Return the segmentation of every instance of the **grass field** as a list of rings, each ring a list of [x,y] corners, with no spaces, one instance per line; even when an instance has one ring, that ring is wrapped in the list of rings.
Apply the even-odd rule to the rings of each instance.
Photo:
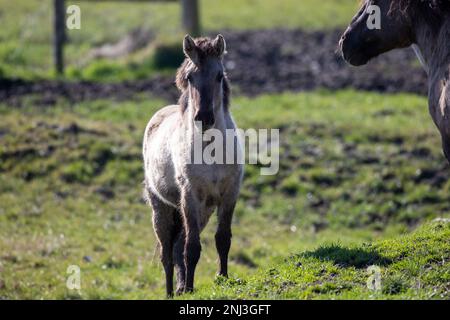
[[[236,96],[232,102],[232,112],[240,128],[280,128],[280,172],[273,176],[260,176],[260,166],[248,164],[233,224],[233,240],[230,256],[230,279],[216,278],[217,258],[214,242],[216,219],[212,218],[202,236],[203,251],[196,275],[196,291],[178,299],[450,299],[450,170],[442,154],[439,136],[429,116],[425,97],[408,94],[380,94],[350,90],[330,91],[318,90],[306,93],[261,94],[255,97]],[[74,103],[61,96],[54,102],[44,92],[20,97],[20,103],[0,102],[0,299],[165,299],[164,274],[155,250],[156,245],[151,223],[151,211],[142,199],[143,166],[141,156],[142,135],[147,121],[160,107],[172,102],[142,94],[121,102],[110,97]],[[180,6],[175,3],[95,3],[70,1],[81,6],[83,28],[68,32],[66,80],[120,81],[152,78],[155,73],[174,74],[174,66],[162,68],[157,56],[175,52],[181,56],[180,41],[184,33],[180,25]],[[316,31],[345,28],[360,1],[350,0],[290,0],[200,0],[203,33],[233,30],[286,28]],[[51,1],[0,0],[0,77],[38,80],[57,79],[52,70],[51,25]],[[92,48],[117,41],[138,27],[155,34],[148,46],[118,59],[83,61]],[[65,286],[71,264],[81,268],[81,291],[70,290]],[[366,269],[373,265],[380,267],[380,291],[370,290],[366,285],[371,275]],[[246,93],[238,86],[234,92]]]
[[[180,7],[178,3],[163,4],[159,3],[122,3],[124,2],[95,3],[71,1],[70,4],[78,4],[81,9],[81,29],[68,31],[69,41],[66,47],[66,57],[68,65],[68,76],[76,79],[82,77],[90,79],[95,78],[97,68],[119,68],[116,77],[134,77],[124,73],[123,67],[135,63],[140,65],[138,73],[150,74],[155,67],[152,63],[152,48],[162,43],[166,43],[179,45],[179,40],[184,33],[180,24]],[[345,26],[357,6],[357,0],[328,0],[322,3],[318,11],[316,0],[229,0],[225,1],[213,0],[200,0],[203,33],[227,29],[294,28],[315,29],[326,29]],[[52,23],[52,1],[24,0],[13,1],[0,0],[0,15],[3,26],[0,31],[0,75],[30,78],[54,77],[52,69]],[[83,66],[86,71],[80,70],[80,64],[92,48],[106,43],[115,42],[137,27],[149,30],[158,35],[145,51],[111,62],[95,61]]]
[[[215,217],[202,235],[203,251],[197,272],[197,293],[181,298],[449,298],[449,224],[430,224],[412,235],[404,236],[431,219],[448,217],[449,195],[448,169],[441,153],[438,135],[429,119],[425,98],[407,94],[389,95],[350,91],[331,92],[317,91],[309,93],[262,96],[255,98],[236,97],[233,101],[233,113],[240,128],[281,128],[280,173],[275,176],[259,176],[259,167],[248,165],[240,199],[235,213],[233,243],[230,258],[231,280],[215,279],[217,265],[214,244]],[[163,271],[154,252],[155,245],[150,211],[141,199],[143,173],[141,157],[141,139],[147,119],[166,102],[138,97],[130,101],[94,100],[73,105],[63,100],[51,107],[35,105],[35,97],[29,97],[22,108],[0,107],[0,298],[102,298],[164,298]],[[365,288],[366,266],[378,263],[382,271],[383,291],[376,294]],[[82,271],[82,291],[69,291],[65,285],[68,265],[79,265]]]

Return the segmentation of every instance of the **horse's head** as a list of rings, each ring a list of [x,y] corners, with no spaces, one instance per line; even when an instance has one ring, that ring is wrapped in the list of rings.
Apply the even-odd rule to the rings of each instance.
[[[222,35],[218,35],[215,39],[203,38],[193,39],[188,35],[184,37],[183,48],[186,59],[178,71],[176,82],[179,89],[183,92],[182,99],[184,99],[185,108],[192,108],[195,121],[200,121],[204,128],[212,127],[216,121],[215,114],[224,105],[224,94],[228,95],[228,83],[226,78],[222,61],[226,50],[226,44]]]
[[[359,11],[354,17],[344,34],[342,36],[339,43],[342,54],[345,60],[349,63],[356,66],[364,65],[371,59],[381,54],[396,48],[401,48],[410,46],[414,42],[413,31],[413,24],[412,17],[408,13],[409,0],[365,0],[362,5]],[[380,29],[376,29],[376,19],[375,15],[379,15]]]

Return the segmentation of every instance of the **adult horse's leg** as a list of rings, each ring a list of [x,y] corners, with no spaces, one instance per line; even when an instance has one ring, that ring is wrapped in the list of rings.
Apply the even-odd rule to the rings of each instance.
[[[440,98],[439,105],[441,112],[440,114],[441,120],[440,130],[442,138],[442,145],[445,156],[450,164],[450,85],[446,83],[446,84],[442,90]]]
[[[184,255],[186,271],[186,275],[185,292],[192,292],[194,288],[194,279],[195,269],[200,257],[201,250],[199,220],[200,208],[199,202],[191,191],[185,190],[187,191],[182,192],[181,203],[182,212],[184,223],[186,236],[185,240]]]
[[[444,155],[449,163],[450,163],[450,136],[446,134],[441,132],[442,147]]]
[[[231,244],[231,240],[232,236],[231,227],[232,219],[236,202],[236,196],[233,196],[229,198],[226,197],[223,203],[219,206],[218,211],[218,225],[217,230],[215,236],[215,240],[216,246],[219,256],[220,264],[219,275],[226,277],[228,277],[228,256]]]
[[[450,89],[445,91],[441,89],[441,86],[436,86],[431,94],[429,109],[430,114],[433,120],[441,135],[442,146],[443,152],[448,162],[450,163],[450,115],[448,114],[450,111],[450,97],[448,100],[445,96],[450,96]]]
[[[173,258],[174,230],[174,215],[175,209],[167,205],[150,192],[149,198],[153,211],[153,226],[160,245],[160,256],[164,269],[166,277],[166,292],[168,297],[173,297],[173,273],[174,269]]]
[[[182,228],[182,223],[180,220],[180,228],[177,228],[177,233],[173,250],[173,255],[175,267],[177,275],[177,283],[176,294],[179,295],[185,292],[186,277],[186,270],[184,258],[185,238],[185,234],[183,226]],[[176,214],[181,217],[181,213],[177,212]]]

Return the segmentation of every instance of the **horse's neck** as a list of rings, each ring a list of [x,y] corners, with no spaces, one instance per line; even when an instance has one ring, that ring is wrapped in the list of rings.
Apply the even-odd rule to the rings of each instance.
[[[448,44],[450,41],[450,21],[447,19],[443,24],[439,32],[432,32],[431,28],[425,29],[420,33],[417,34],[417,48],[418,56],[423,56],[418,59],[422,59],[428,74],[428,93],[429,107],[433,118],[439,127],[443,116],[449,117],[447,107],[450,91],[450,89],[447,83],[450,76],[450,48]]]
[[[450,48],[447,44],[450,40],[450,21],[446,20],[443,24],[439,32],[433,31],[431,27],[422,27],[416,31],[416,43],[412,46],[420,62],[426,71],[430,79],[445,75],[443,73],[448,72],[450,61]]]

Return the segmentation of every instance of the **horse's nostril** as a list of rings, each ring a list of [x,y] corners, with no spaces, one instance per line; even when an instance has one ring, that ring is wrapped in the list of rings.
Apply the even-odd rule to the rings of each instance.
[[[201,122],[203,125],[208,126],[209,126],[215,123],[214,114],[206,112],[202,112],[204,113],[197,113],[199,114],[195,115],[194,120],[197,121]]]

